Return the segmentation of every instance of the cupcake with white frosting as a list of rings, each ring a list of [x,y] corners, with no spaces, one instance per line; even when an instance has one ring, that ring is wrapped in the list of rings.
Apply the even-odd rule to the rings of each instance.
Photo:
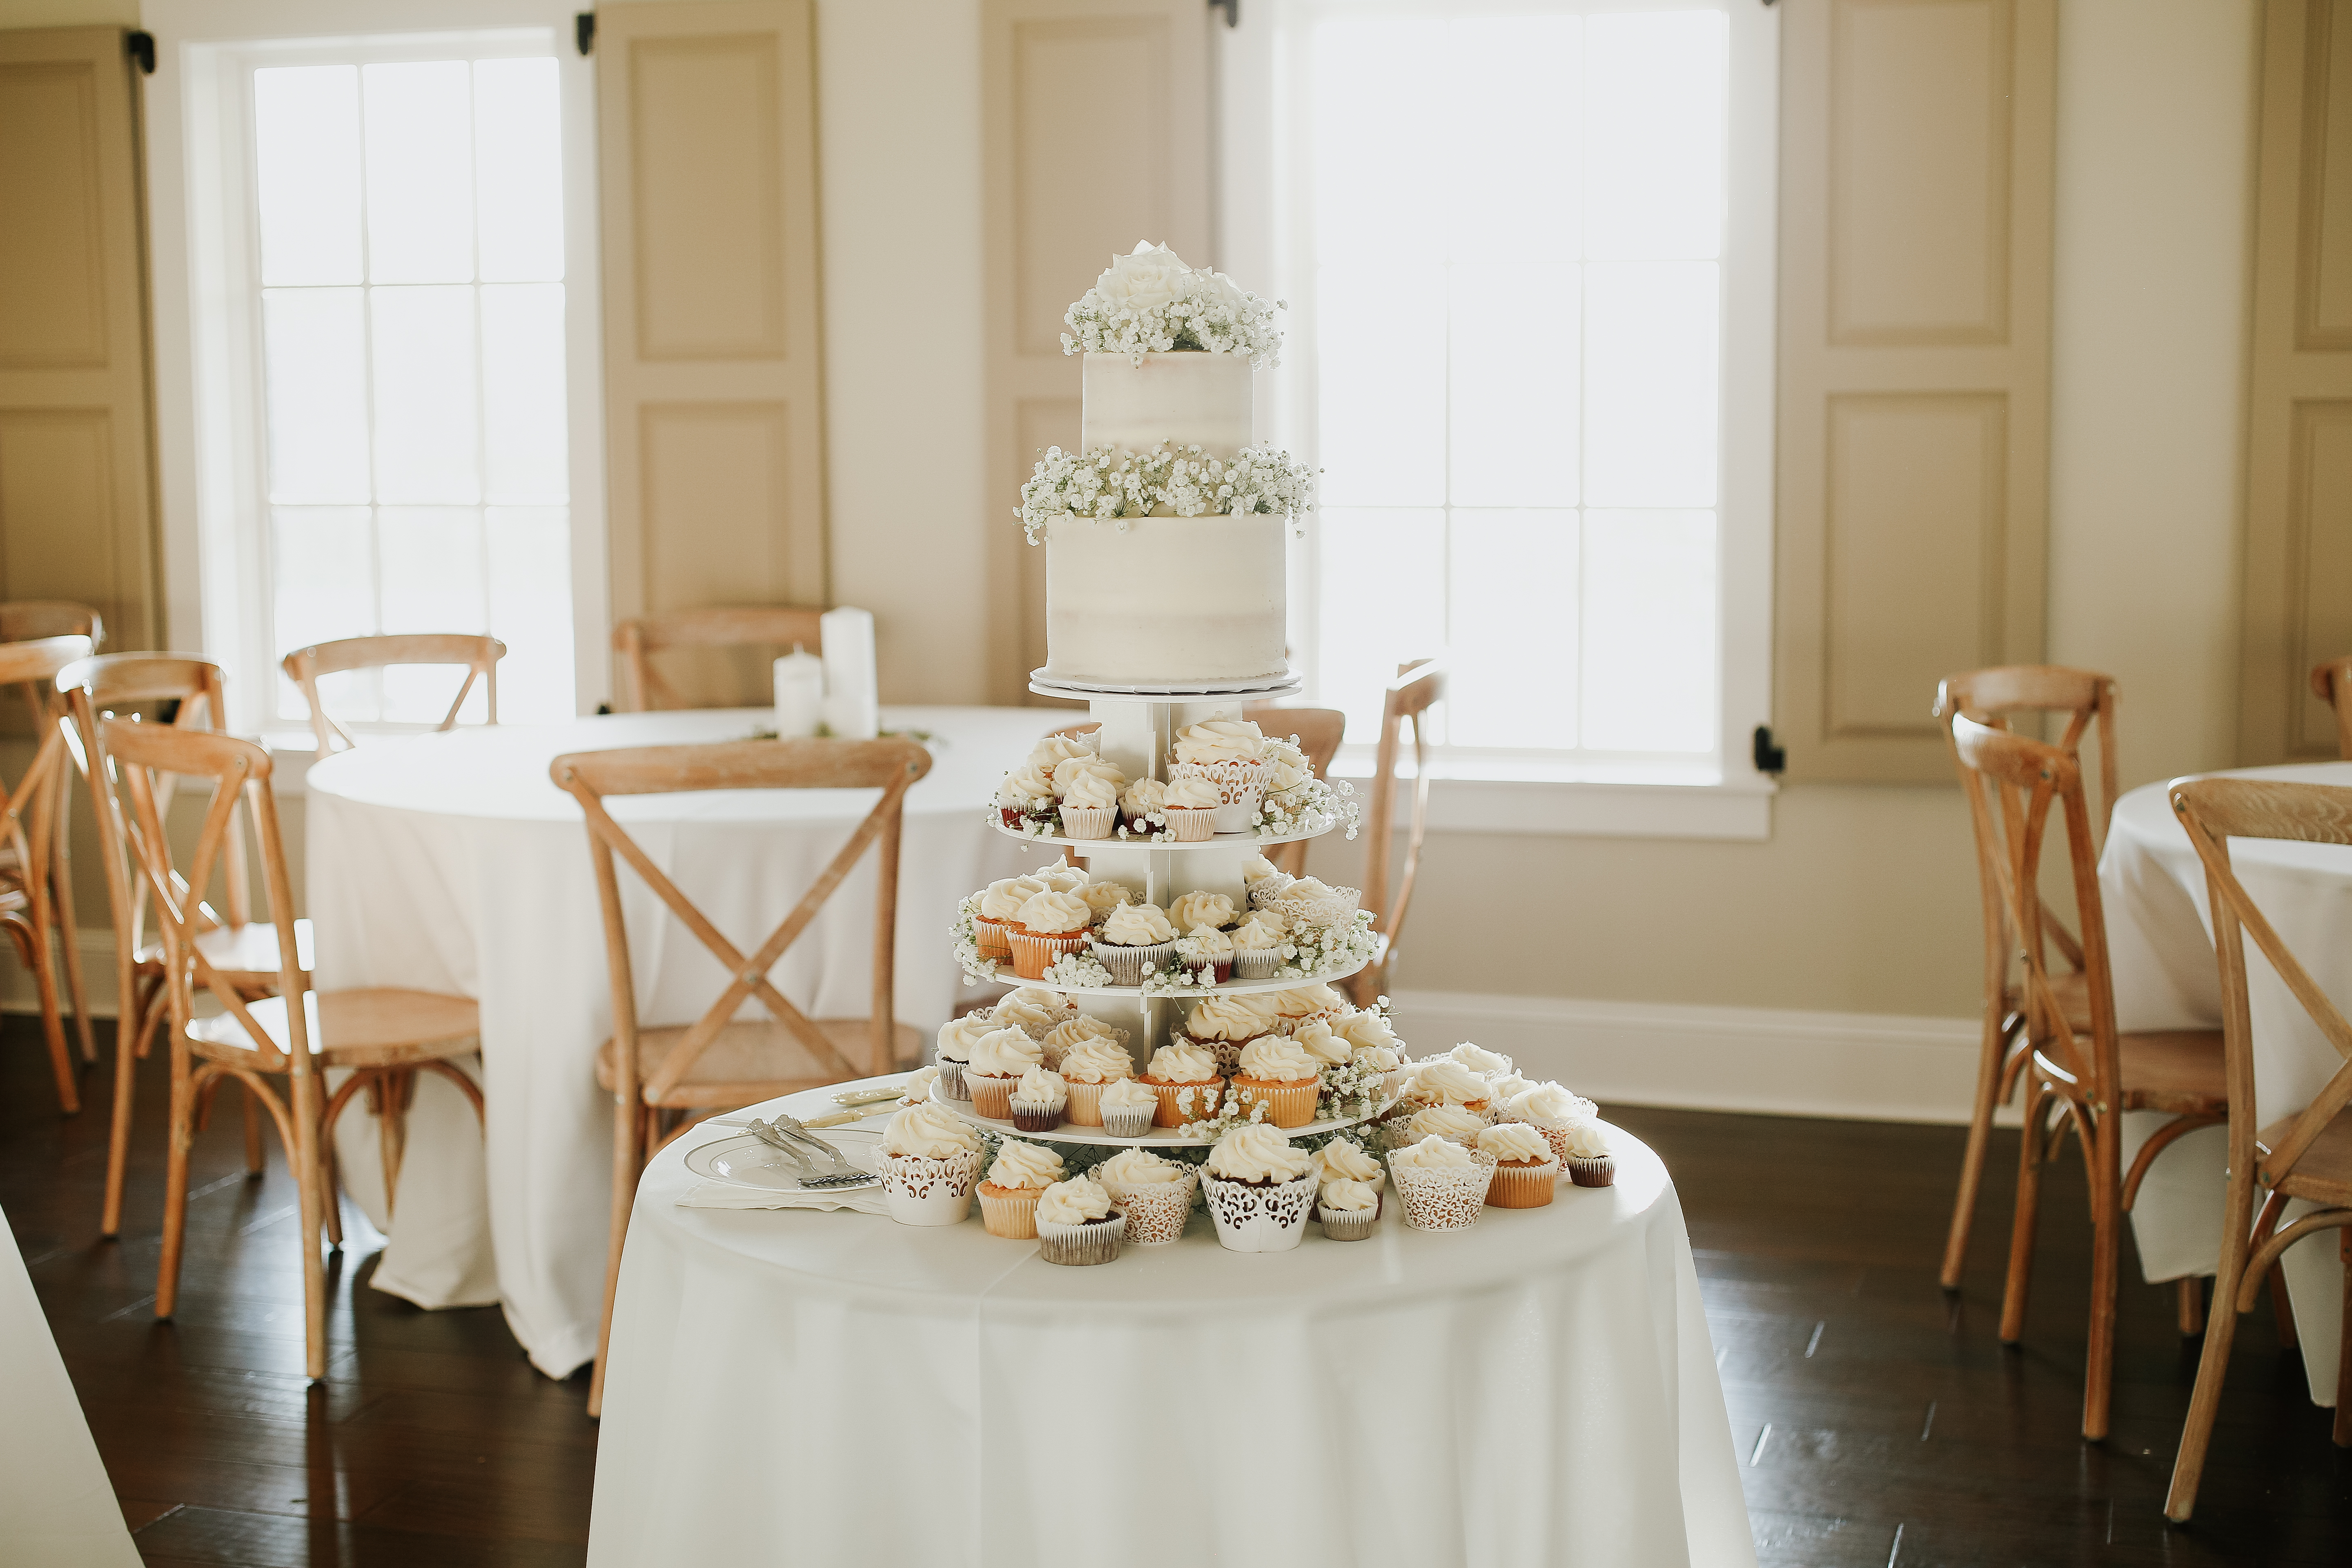
[[[1349,1178],[1324,1183],[1318,1189],[1317,1210],[1326,1237],[1341,1242],[1366,1239],[1377,1229],[1381,1211],[1381,1194],[1373,1185]]]
[[[1279,804],[1286,809],[1295,809],[1297,793],[1304,789],[1314,778],[1312,765],[1305,752],[1291,741],[1268,738],[1264,743],[1262,755],[1267,770],[1262,784],[1262,796],[1266,801]]]
[[[1425,1230],[1452,1230],[1474,1226],[1481,1215],[1497,1161],[1493,1154],[1465,1147],[1449,1139],[1433,1134],[1390,1153],[1388,1161],[1408,1225]]]
[[[1198,889],[1179,894],[1168,906],[1169,920],[1181,931],[1203,926],[1220,930],[1227,929],[1237,922],[1239,914],[1232,900],[1223,893]]]
[[[1092,1038],[1123,1044],[1124,1032],[1096,1017],[1081,1014],[1055,1025],[1041,1039],[1045,1064],[1057,1071],[1067,1054],[1077,1046]]]
[[[1335,925],[1353,919],[1361,897],[1360,889],[1328,885],[1310,876],[1293,880],[1267,904],[1297,925]]]
[[[998,1027],[983,1010],[951,1019],[938,1031],[935,1060],[939,1068],[940,1093],[947,1099],[969,1100],[971,1097],[965,1077],[974,1045],[982,1037]]]
[[[978,1189],[984,1226],[991,1236],[1015,1240],[1035,1239],[1034,1210],[1045,1191],[1064,1177],[1063,1157],[1036,1144],[1006,1138]]]
[[[1049,1185],[1037,1202],[1034,1215],[1041,1258],[1049,1263],[1076,1266],[1107,1263],[1117,1258],[1125,1229],[1125,1217],[1098,1183],[1083,1174]]]
[[[1299,1025],[1289,1032],[1288,1037],[1314,1060],[1318,1070],[1349,1063],[1354,1053],[1349,1042],[1337,1033],[1326,1020],[1313,1017]]]
[[[945,1105],[934,1100],[899,1110],[887,1123],[880,1142],[879,1170],[891,1218],[912,1226],[958,1225],[967,1216],[982,1159],[982,1144],[977,1133]]]
[[[941,1074],[937,1066],[925,1066],[917,1068],[900,1086],[899,1105],[911,1105],[920,1103],[931,1097],[932,1089]]]
[[[1164,781],[1142,778],[1129,784],[1119,799],[1120,816],[1130,835],[1149,837],[1158,834],[1164,828],[1167,786]]]
[[[1314,1207],[1318,1184],[1307,1152],[1296,1147],[1282,1131],[1262,1123],[1249,1123],[1224,1134],[1212,1149],[1202,1168],[1202,1186],[1222,1245],[1234,1251],[1255,1252],[1287,1250],[1297,1247]]]
[[[980,955],[985,959],[1009,960],[1011,956],[1010,936],[1018,927],[1017,914],[1022,904],[1035,892],[1044,890],[1044,885],[1028,877],[992,881],[982,893],[974,917],[975,939]]]
[[[1065,760],[1093,758],[1098,754],[1099,730],[1078,734],[1051,733],[1040,739],[1033,747],[1026,760],[1042,767],[1049,773]]]
[[[1487,1077],[1491,1114],[1497,1120],[1501,1120],[1501,1110],[1512,1098],[1538,1085],[1520,1076],[1515,1071]]]
[[[1483,1078],[1490,1079],[1512,1073],[1514,1066],[1512,1058],[1486,1049],[1470,1042],[1462,1042],[1444,1054],[1446,1058],[1459,1063]]]
[[[1234,973],[1244,982],[1273,979],[1286,960],[1282,949],[1287,934],[1280,916],[1262,910],[1254,913],[1227,933],[1234,951]]]
[[[1574,1184],[1582,1187],[1605,1187],[1613,1185],[1614,1160],[1607,1128],[1595,1119],[1575,1121],[1563,1131],[1566,1152],[1561,1162],[1568,1171]]]
[[[1292,1037],[1269,1034],[1252,1041],[1240,1051],[1237,1070],[1230,1082],[1244,1108],[1263,1103],[1266,1109],[1266,1120],[1279,1129],[1304,1127],[1314,1121],[1320,1087],[1319,1071],[1316,1059]]]
[[[1265,1000],[1278,1017],[1294,1023],[1318,1016],[1333,1021],[1344,1017],[1350,1010],[1350,1005],[1330,984],[1318,983],[1286,989],[1271,994]]]
[[[1158,1101],[1153,1091],[1133,1078],[1122,1078],[1105,1084],[1097,1099],[1097,1110],[1106,1132],[1114,1137],[1139,1138],[1145,1136],[1154,1121]]]
[[[1432,1136],[1443,1137],[1462,1144],[1466,1148],[1478,1146],[1479,1136],[1489,1125],[1484,1117],[1459,1105],[1440,1104],[1423,1109],[1414,1113],[1408,1123],[1408,1137],[1414,1142]]]
[[[1006,826],[1019,827],[1028,821],[1038,819],[1052,808],[1053,797],[1050,763],[1040,763],[1034,756],[1008,773],[1001,782],[992,801]]]
[[[1059,858],[1045,863],[1027,875],[1046,888],[1055,891],[1071,892],[1084,886],[1091,879],[1085,869]]]
[[[1263,855],[1253,855],[1244,862],[1242,871],[1245,900],[1253,909],[1263,908],[1284,890],[1295,879],[1290,874],[1280,870]]]
[[[1090,944],[1093,954],[1110,973],[1115,984],[1140,985],[1144,979],[1162,966],[1172,951],[1177,932],[1165,913],[1157,906],[1145,901],[1121,904],[1110,911]]]
[[[1133,1077],[1133,1062],[1125,1047],[1113,1040],[1088,1037],[1074,1046],[1063,1058],[1059,1070],[1068,1088],[1067,1117],[1075,1126],[1103,1126],[1099,1101],[1108,1084]]]
[[[1055,1026],[1078,1015],[1076,1005],[1057,993],[1036,987],[1021,987],[1000,999],[985,1015],[994,1027],[1015,1026],[1041,1039]]]
[[[1121,770],[1106,761],[1068,762],[1056,769],[1053,782],[1060,803],[1059,813],[1063,835],[1071,840],[1109,839],[1117,824],[1118,800],[1127,782]]]
[[[1561,1165],[1540,1131],[1524,1123],[1501,1123],[1483,1129],[1475,1140],[1477,1149],[1495,1156],[1497,1162],[1486,1201],[1490,1207],[1529,1208],[1551,1204]]]
[[[1087,901],[1098,927],[1118,907],[1136,900],[1132,890],[1119,881],[1107,880],[1091,880],[1075,890]]]
[[[1198,1185],[1198,1173],[1191,1167],[1139,1147],[1121,1151],[1090,1173],[1127,1215],[1126,1243],[1138,1246],[1163,1246],[1181,1239]]]
[[[1275,1032],[1275,1016],[1264,995],[1249,994],[1219,994],[1209,995],[1194,1005],[1181,1026],[1181,1037],[1212,1051],[1220,1075],[1229,1075],[1237,1070],[1241,1050],[1252,1040]]]
[[[976,1111],[983,1117],[1003,1120],[1011,1117],[1010,1100],[1013,1089],[1024,1074],[1042,1064],[1042,1045],[1023,1029],[1009,1027],[997,1029],[981,1037],[972,1047],[971,1063],[963,1077]]]
[[[1511,1097],[1496,1108],[1496,1121],[1526,1123],[1542,1131],[1564,1167],[1570,1156],[1567,1133],[1570,1127],[1597,1118],[1598,1109],[1593,1101],[1573,1093],[1556,1082],[1544,1082]]]
[[[1401,1088],[1401,1093],[1424,1106],[1457,1105],[1483,1114],[1491,1108],[1490,1090],[1486,1079],[1455,1059],[1443,1057],[1415,1064],[1409,1079]]]
[[[1172,1129],[1215,1115],[1222,1100],[1223,1083],[1212,1051],[1203,1046],[1177,1039],[1153,1052],[1140,1082],[1154,1094],[1156,1104],[1154,1125]]]
[[[1016,912],[1017,928],[1010,934],[1015,973],[1023,979],[1040,980],[1048,967],[1064,954],[1082,950],[1087,944],[1094,915],[1087,900],[1074,892],[1047,889],[1032,895]]]
[[[1192,927],[1175,950],[1180,962],[1187,970],[1210,972],[1212,984],[1221,984],[1232,978],[1235,952],[1231,937],[1217,927],[1202,924]]]
[[[1339,1137],[1331,1140],[1313,1154],[1310,1163],[1319,1182],[1326,1183],[1344,1179],[1367,1183],[1377,1189],[1384,1179],[1384,1169],[1353,1138]]]
[[[1011,1116],[1017,1130],[1030,1133],[1048,1132],[1061,1124],[1068,1096],[1066,1080],[1056,1072],[1042,1064],[1026,1068],[1013,1087],[1008,1100]]]
[[[1176,732],[1171,744],[1171,791],[1189,781],[1205,783],[1216,794],[1214,831],[1247,832],[1256,819],[1267,770],[1264,736],[1255,723],[1242,720],[1212,720],[1191,725]]]
[[[1205,842],[1214,836],[1220,803],[1217,786],[1202,778],[1192,777],[1171,781],[1163,798],[1162,815],[1173,837],[1180,842]]]

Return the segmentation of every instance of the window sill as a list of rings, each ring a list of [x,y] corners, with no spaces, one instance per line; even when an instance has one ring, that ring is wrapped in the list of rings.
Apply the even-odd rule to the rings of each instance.
[[[1725,783],[1669,783],[1611,780],[1519,779],[1435,777],[1430,788],[1429,826],[1433,832],[1759,841],[1769,839],[1775,783],[1762,777]],[[1369,806],[1370,770],[1350,768],[1344,756],[1330,776],[1353,784],[1359,803]],[[1393,831],[1405,831],[1410,820],[1410,777],[1401,778]]]

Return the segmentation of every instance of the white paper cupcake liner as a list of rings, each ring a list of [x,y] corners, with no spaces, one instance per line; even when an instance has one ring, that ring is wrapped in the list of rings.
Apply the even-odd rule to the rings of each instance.
[[[1278,870],[1258,879],[1249,887],[1246,897],[1249,906],[1254,909],[1268,908],[1297,879],[1288,873]]]
[[[1366,1239],[1378,1230],[1384,1197],[1371,1208],[1359,1211],[1332,1211],[1317,1203],[1317,1214],[1326,1237],[1336,1241],[1357,1241]]]
[[[1327,926],[1341,923],[1351,919],[1360,907],[1361,894],[1360,889],[1335,887],[1328,896],[1295,896],[1286,892],[1268,901],[1266,907],[1283,915],[1296,926],[1305,924]]]
[[[1254,825],[1262,797],[1264,782],[1270,769],[1264,761],[1236,761],[1208,763],[1172,763],[1170,768],[1170,783],[1191,777],[1203,778],[1218,789],[1221,804],[1216,809],[1215,831],[1234,833],[1248,831]]]
[[[1163,1246],[1181,1239],[1190,1215],[1193,1194],[1198,1185],[1198,1173],[1187,1173],[1179,1182],[1136,1186],[1112,1186],[1111,1194],[1127,1214],[1126,1244],[1132,1246]]]
[[[1237,947],[1234,953],[1234,973],[1239,979],[1255,981],[1271,980],[1285,962],[1277,949],[1244,949]]]
[[[1061,808],[1060,816],[1064,837],[1078,840],[1097,840],[1110,837],[1117,822],[1117,807],[1074,808],[1066,805]]]
[[[1210,840],[1217,830],[1216,820],[1223,808],[1171,807],[1166,808],[1165,815],[1172,837],[1179,842],[1204,842]]]
[[[1115,1210],[1107,1222],[1077,1225],[1062,1225],[1042,1220],[1034,1221],[1040,1245],[1039,1257],[1045,1262],[1068,1266],[1087,1266],[1110,1262],[1117,1258],[1127,1225],[1125,1215]]]
[[[1224,1180],[1204,1171],[1200,1180],[1222,1247],[1239,1252],[1283,1252],[1297,1247],[1316,1205],[1318,1183],[1311,1170],[1296,1181],[1265,1187]]]
[[[937,1060],[939,1077],[936,1082],[940,1096],[949,1099],[970,1101],[971,1094],[965,1081],[967,1063],[941,1058]]]
[[[1580,1187],[1606,1187],[1613,1185],[1614,1156],[1587,1157],[1571,1157],[1563,1162],[1574,1184]]]
[[[1024,980],[1041,980],[1046,969],[1063,954],[1083,950],[1090,940],[1087,933],[1034,933],[1024,931],[1013,933],[1012,951],[1016,977]]]
[[[1391,1174],[1402,1205],[1406,1224],[1415,1228],[1434,1231],[1467,1228],[1476,1224],[1486,1206],[1485,1200],[1497,1162],[1494,1155],[1472,1150],[1472,1165],[1465,1167],[1423,1167],[1389,1160]]]
[[[1138,1107],[1099,1108],[1106,1135],[1126,1138],[1139,1138],[1145,1136],[1152,1125],[1156,1112],[1156,1103]]]
[[[885,1154],[880,1159],[880,1173],[890,1216],[899,1224],[920,1226],[940,1226],[960,1224],[967,1217],[981,1173],[982,1152],[977,1149],[944,1160]]]
[[[1173,941],[1144,946],[1130,946],[1109,942],[1097,938],[1091,941],[1090,952],[1110,973],[1114,984],[1123,985],[1140,985],[1145,978],[1162,965],[1173,950]]]

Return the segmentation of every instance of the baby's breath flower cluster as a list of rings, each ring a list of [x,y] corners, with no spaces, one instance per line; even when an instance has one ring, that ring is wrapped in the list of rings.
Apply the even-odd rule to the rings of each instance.
[[[1351,1061],[1324,1068],[1319,1075],[1320,1082],[1318,1103],[1318,1120],[1370,1117],[1381,1108],[1384,1073]]]
[[[1106,967],[1096,959],[1082,952],[1071,952],[1061,955],[1045,970],[1043,977],[1046,984],[1075,986],[1110,987],[1116,984]]]
[[[1223,460],[1193,445],[1176,448],[1165,442],[1142,454],[1105,446],[1082,455],[1050,447],[1023,487],[1019,517],[1031,544],[1043,543],[1047,523],[1062,515],[1118,521],[1150,515],[1161,507],[1178,517],[1277,515],[1297,524],[1315,506],[1315,472],[1270,447],[1250,447]]]
[[[1287,302],[1267,301],[1213,271],[1185,268],[1171,254],[1166,257],[1175,266],[1150,289],[1129,291],[1117,279],[1123,257],[1065,313],[1064,353],[1123,353],[1139,364],[1145,353],[1194,350],[1246,356],[1255,370],[1277,365],[1281,337],[1273,314]]]
[[[957,917],[950,928],[952,955],[964,974],[966,985],[1011,980],[1011,976],[993,960],[981,957],[975,924],[981,895],[975,892],[960,902]]]
[[[1362,809],[1353,798],[1353,784],[1344,780],[1334,783],[1310,777],[1302,786],[1280,795],[1263,797],[1252,831],[1259,838],[1287,838],[1328,830],[1330,826],[1344,824],[1349,840],[1358,837]]]
[[[1359,910],[1347,921],[1329,925],[1311,925],[1291,931],[1289,944],[1296,954],[1277,973],[1278,978],[1309,979],[1370,963],[1377,950],[1377,939],[1371,928],[1371,912]]]

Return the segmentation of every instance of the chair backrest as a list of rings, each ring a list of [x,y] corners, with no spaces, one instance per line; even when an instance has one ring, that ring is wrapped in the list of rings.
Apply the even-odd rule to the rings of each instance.
[[[782,648],[798,646],[812,653],[821,652],[821,608],[800,606],[725,606],[669,613],[625,619],[615,626],[612,641],[620,661],[619,708],[623,712],[692,707],[652,666],[649,656],[668,647],[719,647],[763,645]]]
[[[2171,803],[2204,867],[2222,995],[2233,1196],[2241,1173],[2257,1173],[2263,1184],[2276,1189],[2329,1122],[2352,1102],[2352,1024],[2312,978],[2236,878],[2227,842],[2231,837],[2352,846],[2352,788],[2249,779],[2207,778],[2176,781],[2169,789]],[[2256,1137],[2263,1120],[2257,1105],[2243,936],[2250,932],[2279,977],[2345,1063],[2292,1122],[2277,1146],[2258,1150]]]
[[[1286,707],[1269,703],[1253,703],[1244,707],[1244,719],[1257,724],[1266,735],[1294,738],[1306,754],[1315,778],[1325,779],[1344,737],[1346,716],[1342,710],[1324,708]]]
[[[895,1068],[893,1000],[898,864],[905,792],[932,765],[929,752],[910,740],[883,738],[868,741],[803,739],[650,747],[563,754],[551,763],[551,778],[578,800],[584,815],[604,922],[617,1052],[615,1094],[633,1103],[641,1091],[665,1094],[677,1086],[747,998],[755,996],[824,1070],[842,1079]],[[751,954],[747,956],[728,941],[606,811],[604,797],[703,791],[880,788],[881,798],[786,917]],[[861,1068],[843,1058],[825,1035],[773,987],[768,973],[845,879],[870,844],[878,847],[869,1064]],[[617,853],[732,977],[718,999],[668,1054],[652,1080],[637,1082],[637,1008],[614,857]]]
[[[237,821],[243,808],[254,816],[265,888],[273,915],[289,931],[294,908],[272,784],[272,763],[268,752],[249,742],[208,731],[119,720],[100,721],[92,774],[118,791],[136,869],[156,910],[163,947],[166,994],[175,1042],[194,1016],[194,992],[200,985],[237,1019],[269,1070],[288,1070],[299,1079],[310,1073],[304,980],[296,942],[282,941],[278,992],[287,1003],[289,1050],[282,1055],[251,1016],[238,988],[214,970],[194,941],[204,925],[197,895],[228,858],[238,853]],[[160,783],[167,778],[202,781],[212,790],[192,856],[184,869],[175,863],[163,816],[167,802]]]
[[[2310,684],[2315,695],[2329,704],[2336,717],[2340,757],[2352,761],[2352,702],[2344,700],[2347,686],[2352,684],[2352,654],[2319,663],[2310,671]]]
[[[2103,1105],[2119,1105],[2120,1075],[2113,985],[2088,807],[2077,757],[2063,746],[2031,739],[1973,719],[1963,711],[1949,718],[1949,732],[1979,842],[1997,847],[1990,863],[1997,894],[2022,967],[2029,1035],[2046,1058],[2084,1086],[2085,1098]],[[2041,868],[2053,805],[2060,809],[2072,880],[2092,1037],[2086,1043],[2076,1036],[2050,982],[2043,929],[2051,919],[2039,894]]]
[[[320,756],[333,752],[339,740],[346,750],[357,744],[350,733],[328,715],[318,690],[318,679],[331,674],[397,666],[462,666],[467,673],[436,732],[454,728],[459,712],[478,679],[485,685],[488,724],[497,724],[497,664],[507,651],[504,644],[492,637],[463,634],[411,634],[354,637],[314,645],[290,652],[280,661],[283,671],[299,689],[308,705]]]
[[[88,639],[91,652],[103,644],[104,629],[100,614],[88,605],[69,601],[29,600],[0,602],[0,642],[26,642],[75,635]],[[27,683],[23,689],[37,731],[46,731],[58,708],[57,693],[51,683],[44,679],[37,685]]]
[[[1388,936],[1390,952],[1393,953],[1408,912],[1425,836],[1431,777],[1425,717],[1429,706],[1444,697],[1447,675],[1443,660],[1431,658],[1407,662],[1386,688],[1366,832],[1367,863],[1363,904],[1374,913],[1373,931]],[[1393,896],[1388,887],[1388,858],[1402,731],[1410,721],[1416,764],[1406,855]]]
[[[58,720],[44,710],[54,704],[58,673],[89,656],[90,639],[85,635],[64,635],[0,644],[0,685],[15,685],[51,694],[47,703],[36,705],[37,717],[44,718],[34,756],[12,789],[0,783],[0,811],[5,811],[7,843],[16,853],[28,892],[46,908],[46,880],[57,841],[51,831],[59,806],[66,752],[65,735]]]

